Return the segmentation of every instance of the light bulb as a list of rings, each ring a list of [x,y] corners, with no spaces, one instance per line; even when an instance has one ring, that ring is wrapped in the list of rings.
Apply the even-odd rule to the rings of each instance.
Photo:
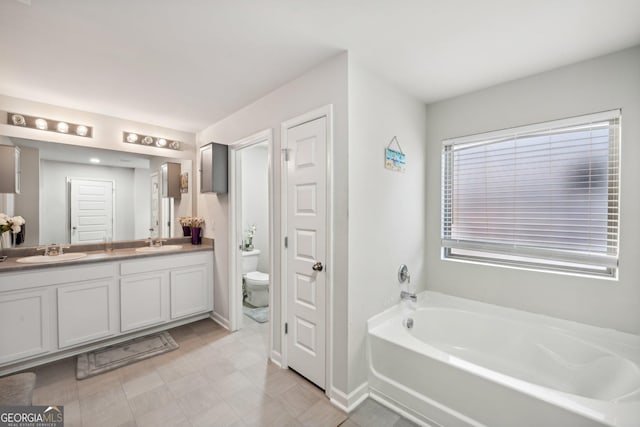
[[[41,118],[37,119],[36,118],[35,124],[37,128],[38,129],[43,130],[47,130],[48,128],[48,124],[46,120]]]
[[[131,143],[135,143],[138,139],[138,135],[134,133],[129,133],[126,138],[127,142]]]
[[[80,136],[86,136],[88,132],[88,128],[87,127],[83,125],[80,125],[76,127],[76,134]]]
[[[56,127],[57,131],[61,133],[68,133],[69,127],[69,126],[67,123],[63,122],[59,122]]]
[[[163,138],[159,138],[156,142],[156,145],[159,147],[165,147],[167,144],[167,140]]]

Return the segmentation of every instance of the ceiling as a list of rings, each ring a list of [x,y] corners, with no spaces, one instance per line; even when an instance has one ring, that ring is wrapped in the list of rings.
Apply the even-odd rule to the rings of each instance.
[[[363,65],[424,102],[429,103],[640,44],[640,0],[322,0],[0,0],[0,90],[2,94],[194,132],[205,128],[344,50]]]

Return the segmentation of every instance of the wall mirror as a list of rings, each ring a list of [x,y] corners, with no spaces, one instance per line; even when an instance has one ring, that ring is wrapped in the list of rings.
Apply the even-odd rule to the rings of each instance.
[[[188,191],[179,198],[162,198],[160,168],[164,162],[176,162],[181,164],[183,171],[192,177],[192,160],[187,160],[143,155],[125,152],[9,137],[11,143],[20,147],[22,192],[14,196],[14,214],[23,216],[26,221],[24,243],[20,247],[59,243],[75,244],[104,242],[105,240],[120,241],[141,239],[149,237],[178,237],[182,234],[175,218],[181,216],[191,216],[193,207],[193,184],[189,182]]]

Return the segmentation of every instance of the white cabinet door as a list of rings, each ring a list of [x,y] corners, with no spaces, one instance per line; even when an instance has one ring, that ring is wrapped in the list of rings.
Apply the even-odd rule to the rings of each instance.
[[[0,364],[44,353],[50,350],[49,305],[48,293],[46,289],[12,293],[0,295]]]
[[[58,339],[60,349],[96,340],[113,335],[117,332],[117,311],[115,293],[116,280],[110,278],[67,286],[57,288],[58,304]]]
[[[168,272],[158,272],[142,274],[131,277],[123,277],[120,282],[120,305],[121,331],[125,332],[162,323],[168,320],[169,312],[169,301]]]
[[[212,311],[212,287],[207,283],[209,275],[207,273],[207,265],[202,265],[179,270],[175,270],[171,271],[171,319],[204,312]]]

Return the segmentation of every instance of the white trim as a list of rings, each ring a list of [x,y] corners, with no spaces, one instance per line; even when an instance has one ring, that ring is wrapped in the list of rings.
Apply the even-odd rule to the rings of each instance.
[[[537,123],[481,133],[446,139],[442,142],[444,146],[463,144],[467,144],[479,141],[486,142],[493,140],[498,140],[507,137],[511,137],[515,134],[520,135],[576,125],[620,118],[621,114],[621,109],[617,109],[596,113],[555,120]]]
[[[325,291],[325,394],[331,398],[334,391],[333,386],[333,306],[332,302],[334,278],[333,269],[334,264],[333,233],[334,215],[332,202],[334,193],[333,188],[333,163],[332,159],[334,135],[333,130],[333,105],[329,104],[285,121],[281,123],[281,234],[280,238],[281,270],[281,326],[280,324],[282,367],[288,368],[287,355],[287,342],[284,327],[287,317],[287,294],[286,290],[287,278],[287,263],[286,250],[284,246],[284,238],[287,228],[287,180],[288,174],[287,165],[284,160],[283,149],[288,149],[287,130],[296,126],[324,117],[326,118],[326,233],[326,256],[328,268],[326,268],[327,280]]]
[[[230,328],[230,324],[229,320],[225,318],[221,315],[218,313],[214,311],[209,317],[214,321],[223,327],[228,330],[232,330]]]
[[[369,397],[368,381],[365,381],[353,391],[347,394],[333,387],[330,400],[333,405],[350,414],[354,410],[365,400]]]
[[[281,353],[273,349],[272,348],[270,358],[271,360],[277,367],[282,368],[283,368],[282,361],[281,363],[282,359]]]
[[[269,231],[268,229],[270,251],[269,255],[270,277],[274,278],[274,253],[277,248],[273,238],[274,233],[273,228],[274,221],[273,200],[274,195],[273,186],[273,168],[272,164],[273,152],[273,130],[269,128],[236,141],[229,145],[229,197],[230,211],[229,278],[229,306],[230,330],[234,331],[242,328],[242,287],[237,285],[241,279],[241,260],[237,259],[237,247],[239,243],[239,237],[242,233],[237,222],[238,208],[241,201],[241,193],[239,188],[241,168],[240,162],[239,151],[262,142],[268,142],[268,167]],[[273,302],[273,280],[271,280],[269,293],[271,314],[275,308]],[[273,349],[273,322],[270,322],[269,349]]]

